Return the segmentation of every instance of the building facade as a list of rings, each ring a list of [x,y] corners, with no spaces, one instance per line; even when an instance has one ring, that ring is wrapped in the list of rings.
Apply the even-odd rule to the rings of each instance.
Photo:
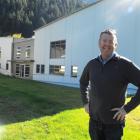
[[[35,41],[34,56],[35,62],[33,72],[33,79],[35,80],[59,84],[73,86],[79,86],[79,79],[84,67],[88,61],[98,56],[99,55],[98,42],[100,32],[108,28],[113,28],[117,30],[118,36],[119,45],[117,51],[119,54],[124,56],[130,59],[140,66],[140,54],[139,56],[140,48],[140,38],[139,40],[140,32],[140,27],[139,29],[140,21],[140,4],[139,0],[131,1],[133,0],[116,0],[118,1],[110,0],[101,0],[87,7],[82,10],[76,12],[71,15],[58,19],[36,30],[35,31]],[[131,85],[129,86],[132,91],[135,87]]]
[[[0,37],[0,73],[2,74],[11,76],[12,74],[11,67],[12,53],[13,39],[12,37]]]
[[[12,72],[13,76],[26,79],[32,79],[33,72],[34,56],[34,39],[32,38],[23,38],[19,39],[14,39],[13,44],[12,66]]]
[[[32,79],[33,72],[34,56],[34,39],[32,38],[25,38],[17,39],[10,37],[1,37],[0,40],[0,73],[5,75],[14,76],[20,78],[28,79]]]

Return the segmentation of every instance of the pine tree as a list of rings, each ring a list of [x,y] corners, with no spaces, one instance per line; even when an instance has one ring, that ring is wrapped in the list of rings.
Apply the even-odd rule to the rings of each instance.
[[[33,35],[33,30],[50,22],[62,16],[68,15],[69,14],[80,8],[84,7],[86,5],[80,0],[0,0],[0,36],[4,36],[11,35],[17,33],[23,33],[21,34],[25,37],[29,37]]]

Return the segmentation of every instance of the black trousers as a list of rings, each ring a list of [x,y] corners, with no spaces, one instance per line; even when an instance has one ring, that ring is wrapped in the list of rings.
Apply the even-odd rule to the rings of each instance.
[[[122,140],[123,133],[123,129],[125,125],[125,123],[119,124],[104,124],[98,121],[96,121],[91,118],[89,120],[89,132],[91,140]]]

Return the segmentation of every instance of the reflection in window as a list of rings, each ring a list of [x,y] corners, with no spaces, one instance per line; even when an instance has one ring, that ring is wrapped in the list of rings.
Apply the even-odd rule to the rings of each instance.
[[[49,70],[50,75],[51,74],[58,75],[64,75],[65,73],[65,66],[59,65],[50,65]]]
[[[65,54],[66,42],[65,40],[60,40],[62,41],[55,41],[50,43],[50,58],[65,58]]]
[[[76,66],[72,66],[71,69],[71,77],[77,77],[78,71],[78,67]]]

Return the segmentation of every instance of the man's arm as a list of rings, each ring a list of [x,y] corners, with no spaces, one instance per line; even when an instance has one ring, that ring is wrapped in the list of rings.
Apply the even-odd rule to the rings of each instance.
[[[87,88],[89,83],[89,63],[87,63],[86,66],[85,66],[79,81],[80,81],[80,91],[83,104],[84,105],[86,105],[88,102],[87,92]]]
[[[133,84],[138,87],[138,89],[135,95],[135,96],[132,97],[130,101],[126,104],[124,106],[125,111],[128,113],[138,106],[140,103],[140,68],[133,63],[134,62],[129,62],[126,73],[125,74],[128,81],[128,82]]]

